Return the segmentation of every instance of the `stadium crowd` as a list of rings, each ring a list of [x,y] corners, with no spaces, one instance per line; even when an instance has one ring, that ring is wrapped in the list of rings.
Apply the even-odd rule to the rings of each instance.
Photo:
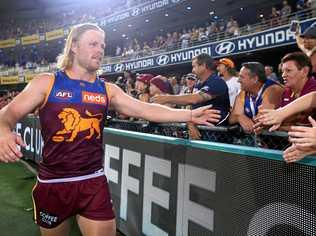
[[[216,109],[221,110],[221,119],[216,125],[231,125],[236,124],[240,125],[245,133],[258,134],[264,129],[277,122],[279,129],[289,131],[293,125],[300,125],[307,126],[311,124],[316,127],[316,123],[310,116],[314,115],[313,106],[309,107],[297,114],[288,115],[282,120],[275,121],[267,118],[273,110],[282,111],[299,98],[316,91],[316,23],[302,33],[297,32],[297,45],[303,51],[286,54],[281,60],[276,74],[272,65],[264,65],[259,62],[247,62],[242,64],[239,71],[236,66],[236,62],[231,58],[223,58],[216,61],[205,53],[192,59],[192,73],[179,75],[156,75],[148,73],[141,74],[126,70],[122,76],[117,77],[115,83],[131,96],[144,102],[153,102],[163,104],[172,107],[179,107],[194,108],[204,105],[211,104]],[[207,40],[209,36],[223,31],[226,36],[231,37],[240,35],[239,23],[231,16],[228,21],[212,22],[205,27],[195,27],[189,30],[183,29],[181,34],[177,31],[161,36],[157,36],[151,43],[139,42],[135,39],[126,47],[116,46],[116,56],[134,57],[141,51],[150,53],[155,48],[163,48],[173,49],[176,43],[180,43],[182,48],[192,46],[192,42]],[[278,25],[287,23],[294,18],[289,18],[293,9],[288,5],[287,1],[283,1],[283,7],[279,9],[272,7],[270,18],[261,20],[267,22],[266,27],[274,27]],[[0,107],[6,106],[18,92],[13,91],[0,93]],[[192,139],[198,139],[202,136],[193,124],[188,124],[189,134]],[[308,9],[313,6],[313,1],[298,1],[297,10]],[[124,114],[111,114],[121,119],[130,119]],[[27,69],[34,67],[33,63],[29,62],[24,65]],[[41,57],[40,64],[44,65],[49,62]],[[299,151],[301,155],[311,152],[310,148],[308,151]],[[295,19],[302,17],[298,11],[295,15]],[[313,11],[304,11],[312,17]],[[291,153],[298,150],[291,146]],[[87,18],[82,21],[90,20]]]
[[[292,20],[296,20],[305,19],[310,17],[316,15],[315,4],[311,1],[298,1],[296,5],[291,5],[285,0],[278,6],[273,5],[269,11],[268,9],[266,14],[261,14],[263,10],[258,8],[257,19],[249,19],[249,22],[256,22],[255,24],[243,23],[239,22],[238,15],[235,16],[214,18],[204,23],[174,29],[167,32],[161,32],[148,38],[138,36],[127,38],[119,43],[110,45],[108,52],[108,56],[117,57],[124,60],[129,59],[133,59],[154,54],[158,52],[167,51],[181,48],[185,48],[207,42],[217,41],[225,38],[238,36],[260,31],[281,25],[287,24]],[[61,17],[56,18],[55,15],[43,18],[27,20],[10,19],[7,21],[1,21],[0,24],[1,39],[18,38],[26,35],[37,34],[43,34],[46,32],[85,22],[95,22],[96,20],[111,14],[118,8],[122,8],[121,0],[110,10],[109,6],[95,6],[74,8],[69,11],[62,12]],[[13,67],[17,64],[24,67],[32,67],[54,62],[64,43],[56,39],[57,42],[53,42],[35,45],[16,46],[16,48],[0,49],[0,65]],[[124,0],[123,6],[136,6],[133,2]],[[137,4],[144,3],[143,1],[136,1]]]
[[[111,4],[104,2],[98,2],[92,5],[82,4],[84,5],[76,4],[70,8],[72,9],[63,10],[58,12],[58,17],[54,14],[44,14],[36,18],[29,19],[13,17],[4,21],[0,21],[0,40],[3,40],[13,38],[17,38],[29,35],[43,33],[77,24],[88,22],[93,22],[97,19],[101,19],[121,10],[145,3],[151,0],[119,0],[117,1],[112,1]]]
[[[260,31],[288,23],[292,20],[310,17],[315,14],[312,10],[314,6],[312,1],[298,1],[295,7],[290,6],[286,0],[284,0],[281,7],[273,6],[271,9],[271,13],[265,16],[262,14],[258,13],[258,17],[257,22],[261,22],[261,27],[255,28],[251,24],[241,25],[235,17],[231,16],[227,19],[221,18],[217,20],[213,20],[202,25],[167,33],[163,35],[157,35],[150,42],[138,39],[127,40],[124,45],[119,45],[116,47],[115,56],[121,56],[124,58],[135,58],[148,55],[151,55],[152,51],[167,49],[167,50],[179,48],[184,48],[208,41],[217,41],[227,37],[235,37],[253,32]]]

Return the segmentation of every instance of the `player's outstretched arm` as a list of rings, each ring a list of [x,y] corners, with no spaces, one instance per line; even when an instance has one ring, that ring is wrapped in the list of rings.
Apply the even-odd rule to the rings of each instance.
[[[131,97],[124,93],[120,88],[115,85],[109,85],[110,91],[110,105],[116,109],[120,113],[125,115],[143,119],[156,122],[186,122],[191,121],[196,124],[211,125],[219,120],[220,116],[218,110],[213,109],[209,106],[199,108],[194,110],[180,109],[173,109],[162,105],[156,104],[145,103]]]
[[[22,156],[22,154],[18,147],[19,145],[23,146],[25,145],[20,136],[19,136],[12,132],[12,130],[15,126],[17,122],[29,113],[40,107],[44,102],[46,98],[46,93],[49,86],[52,82],[53,78],[51,74],[42,74],[34,78],[18,96],[13,99],[10,103],[0,110],[0,162],[13,162],[19,160]]]

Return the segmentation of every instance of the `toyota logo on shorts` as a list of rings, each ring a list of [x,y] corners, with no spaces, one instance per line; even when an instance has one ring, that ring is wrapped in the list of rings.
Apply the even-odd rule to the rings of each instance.
[[[219,44],[215,47],[215,52],[218,54],[223,55],[228,54],[234,51],[235,49],[235,44],[233,42],[229,42],[229,41],[227,42],[223,42]]]
[[[116,64],[114,67],[114,71],[116,72],[120,72],[124,70],[124,64]]]
[[[156,62],[158,65],[167,65],[169,62],[169,56],[167,55],[161,55],[157,57]]]
[[[138,8],[134,8],[133,10],[132,8],[132,11],[131,15],[134,16],[138,16],[140,13],[140,9]]]

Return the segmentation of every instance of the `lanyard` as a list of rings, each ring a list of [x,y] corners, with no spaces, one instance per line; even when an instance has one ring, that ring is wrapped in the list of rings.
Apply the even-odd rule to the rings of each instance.
[[[252,119],[253,118],[256,116],[255,105],[260,97],[261,97],[262,94],[264,89],[264,84],[263,84],[260,89],[257,95],[255,100],[253,100],[253,96],[249,96],[250,103],[250,107],[252,115]]]

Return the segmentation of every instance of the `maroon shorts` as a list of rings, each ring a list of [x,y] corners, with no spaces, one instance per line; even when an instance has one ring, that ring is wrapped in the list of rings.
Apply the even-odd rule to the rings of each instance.
[[[42,183],[38,182],[34,187],[33,192],[34,216],[35,223],[45,228],[53,228],[57,226],[65,220],[70,217],[78,214],[93,220],[110,220],[115,218],[112,206],[108,184],[105,176],[101,176],[95,178],[73,182],[55,183]]]

